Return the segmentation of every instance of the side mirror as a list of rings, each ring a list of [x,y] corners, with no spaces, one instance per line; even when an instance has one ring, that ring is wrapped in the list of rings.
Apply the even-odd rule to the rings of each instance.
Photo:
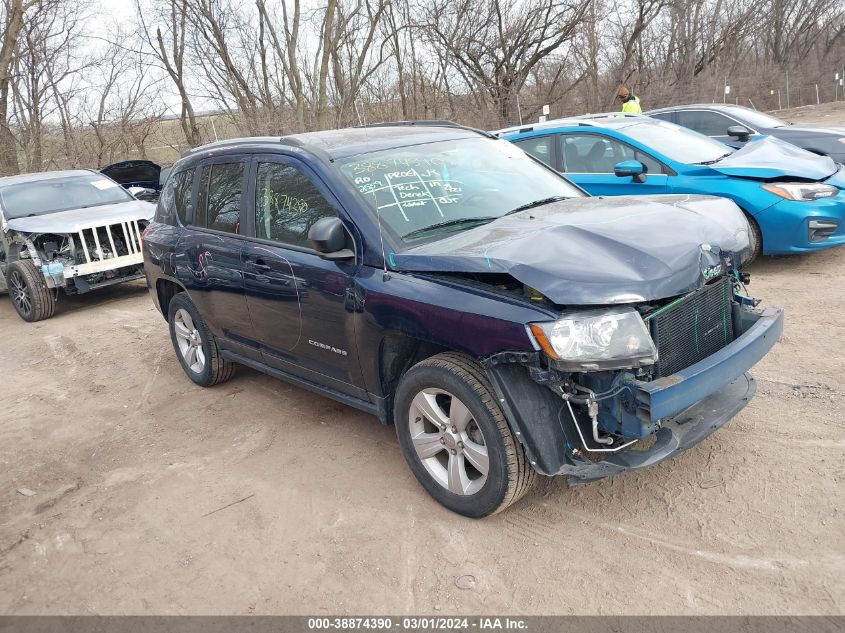
[[[645,183],[647,170],[645,165],[639,161],[633,160],[627,160],[619,163],[614,166],[614,174],[618,177],[633,177],[634,181],[638,183]]]
[[[748,129],[743,126],[739,125],[735,125],[727,128],[727,135],[731,137],[735,138],[740,142],[746,142],[749,140],[750,132]]]
[[[308,234],[308,239],[312,246],[320,255],[324,259],[333,261],[351,259],[355,256],[353,250],[346,248],[348,235],[345,227],[340,219],[336,217],[325,217],[316,221],[311,227]]]

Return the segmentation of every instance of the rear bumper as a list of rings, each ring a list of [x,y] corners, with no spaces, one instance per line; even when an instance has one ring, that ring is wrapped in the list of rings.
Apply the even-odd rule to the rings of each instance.
[[[720,389],[750,369],[766,355],[782,334],[784,317],[782,308],[766,308],[751,327],[727,346],[703,360],[672,375],[649,382],[631,380],[624,383],[635,395],[638,407],[638,416],[645,421],[654,422],[674,416]]]

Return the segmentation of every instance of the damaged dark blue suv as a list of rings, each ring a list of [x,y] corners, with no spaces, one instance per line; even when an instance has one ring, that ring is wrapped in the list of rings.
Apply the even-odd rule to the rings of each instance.
[[[733,202],[705,196],[591,197],[513,145],[477,131],[443,123],[415,123],[226,141],[191,150],[173,167],[142,245],[151,296],[168,322],[177,358],[193,382],[208,387],[231,377],[237,364],[246,365],[370,412],[396,428],[404,456],[421,484],[443,505],[467,516],[479,517],[501,510],[521,497],[539,475],[569,475],[571,482],[584,482],[652,465],[692,446],[728,422],[752,397],[755,383],[746,372],[776,343],[784,323],[781,309],[759,309],[745,291],[740,268],[753,251],[747,222]]]

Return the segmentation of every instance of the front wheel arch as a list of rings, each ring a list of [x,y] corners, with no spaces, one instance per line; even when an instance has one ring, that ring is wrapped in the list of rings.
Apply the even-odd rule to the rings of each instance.
[[[536,473],[501,409],[485,370],[468,355],[445,351],[416,364],[402,376],[396,394],[395,411],[395,426],[404,457],[419,483],[440,503],[449,509],[465,516],[476,518],[499,512],[517,501],[530,490],[536,479]],[[487,458],[484,485],[479,489],[456,494],[450,486],[438,480],[424,462],[438,455],[447,459],[457,451],[459,458],[473,460],[469,453],[464,458],[460,453],[478,448],[476,438],[472,438],[459,423],[453,426],[452,405],[444,405],[438,414],[441,426],[433,423],[419,433],[411,428],[430,417],[424,411],[431,411],[433,406],[413,408],[417,397],[433,389],[448,396],[447,400],[457,398],[470,417],[463,420],[471,420],[479,430]],[[447,465],[441,464],[439,471],[452,469],[450,460]],[[433,432],[443,435],[439,445],[435,436],[429,437]]]
[[[742,209],[750,228],[752,235],[750,236],[753,242],[752,249],[752,254],[749,260],[744,264],[747,266],[754,262],[763,252],[763,236],[759,224],[753,216],[744,209]]]

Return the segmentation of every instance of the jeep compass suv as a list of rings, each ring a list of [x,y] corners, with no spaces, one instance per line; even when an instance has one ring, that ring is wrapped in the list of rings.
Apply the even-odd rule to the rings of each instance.
[[[193,149],[174,165],[142,245],[151,297],[168,322],[175,353],[189,379],[206,388],[230,378],[240,363],[372,413],[395,427],[405,459],[422,486],[443,505],[466,516],[482,517],[507,507],[528,491],[536,475],[567,475],[576,484],[652,465],[692,446],[728,422],[752,397],[755,383],[745,372],[766,354],[783,330],[781,309],[759,309],[743,288],[748,276],[738,271],[751,253],[748,223],[733,202],[703,195],[593,198],[512,144],[477,131],[445,123],[417,122],[264,138],[235,139]]]

